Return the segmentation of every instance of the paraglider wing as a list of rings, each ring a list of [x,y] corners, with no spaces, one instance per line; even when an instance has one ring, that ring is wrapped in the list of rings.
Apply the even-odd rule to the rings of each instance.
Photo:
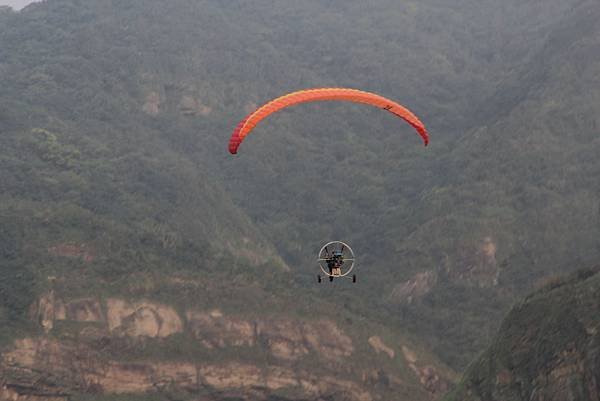
[[[275,99],[260,107],[241,121],[236,127],[230,139],[229,146],[230,153],[236,154],[241,143],[245,138],[254,128],[258,123],[270,115],[286,107],[302,103],[318,101],[347,101],[368,104],[381,108],[401,118],[414,127],[423,140],[426,147],[430,139],[423,123],[409,110],[398,103],[379,95],[354,89],[340,88],[319,88],[297,91]]]

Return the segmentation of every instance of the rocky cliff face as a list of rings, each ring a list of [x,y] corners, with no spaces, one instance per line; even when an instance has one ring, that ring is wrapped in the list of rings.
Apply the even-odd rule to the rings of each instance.
[[[333,376],[320,376],[313,373],[280,366],[271,366],[264,368],[249,363],[229,362],[217,363],[195,362],[121,362],[105,358],[100,349],[70,341],[59,341],[46,338],[17,340],[13,349],[3,355],[2,362],[4,381],[2,399],[46,397],[62,400],[75,393],[134,393],[165,390],[173,386],[192,392],[207,388],[218,390],[261,388],[274,391],[290,387],[299,389],[307,396],[314,397],[341,392],[351,399],[359,401],[372,401],[372,395],[361,386],[349,380],[342,380]]]
[[[492,346],[469,369],[457,389],[447,397],[447,401],[525,401],[595,401],[600,400],[600,267],[592,270],[582,271],[568,278],[551,280],[542,288],[528,297],[510,312]]]
[[[370,401],[382,399],[395,392],[416,394],[417,399],[427,400],[437,398],[447,389],[450,382],[448,375],[425,363],[406,345],[387,344],[377,335],[362,339],[347,332],[331,319],[300,320],[275,316],[251,317],[228,315],[219,310],[189,309],[181,312],[171,306],[147,300],[130,301],[116,298],[101,300],[91,298],[66,300],[51,291],[39,299],[31,309],[31,316],[44,329],[45,335],[19,339],[2,354],[0,361],[0,400],[65,400],[74,395],[84,393],[112,394],[143,393],[177,389],[191,395],[210,394],[236,394],[262,399],[273,394],[286,394],[292,398]],[[356,365],[357,349],[367,350],[375,363]],[[191,354],[182,353],[162,356],[160,348],[188,346]],[[144,352],[148,347],[156,347],[149,353]],[[373,370],[372,365],[384,366]]]

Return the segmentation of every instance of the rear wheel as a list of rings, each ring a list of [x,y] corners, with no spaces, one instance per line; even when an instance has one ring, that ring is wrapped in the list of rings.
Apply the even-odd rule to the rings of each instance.
[[[318,283],[321,283],[322,281],[321,277],[322,276],[318,275]]]
[[[329,276],[329,281],[332,282],[334,278],[333,276]]]
[[[355,283],[356,283],[356,275],[353,275],[352,278],[352,282]]]

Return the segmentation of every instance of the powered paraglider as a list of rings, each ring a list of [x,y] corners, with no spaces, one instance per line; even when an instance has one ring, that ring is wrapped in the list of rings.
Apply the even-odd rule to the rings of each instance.
[[[401,118],[415,128],[417,132],[422,138],[426,147],[429,141],[428,133],[424,125],[416,115],[402,105],[384,97],[373,93],[353,89],[343,88],[315,88],[290,93],[272,100],[251,113],[237,125],[229,141],[229,150],[231,154],[236,154],[241,143],[260,121],[272,114],[287,107],[303,103],[319,101],[346,101],[367,104],[383,109]]]

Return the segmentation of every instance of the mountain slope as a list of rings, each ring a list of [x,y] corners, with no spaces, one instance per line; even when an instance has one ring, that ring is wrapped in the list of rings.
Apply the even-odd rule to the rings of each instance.
[[[50,289],[48,277],[82,277],[58,295],[78,299],[84,292],[102,293],[102,299],[134,288],[136,297],[228,307],[260,308],[262,299],[276,293],[268,307],[286,307],[300,299],[299,313],[320,314],[331,299],[350,316],[360,316],[403,334],[407,329],[426,339],[444,359],[460,369],[484,345],[513,298],[549,271],[558,270],[579,254],[586,262],[597,255],[594,202],[597,197],[594,86],[582,90],[591,101],[576,103],[576,93],[563,93],[580,70],[594,83],[594,58],[570,57],[571,47],[553,44],[567,33],[560,29],[550,41],[547,35],[558,26],[578,23],[596,4],[579,5],[575,14],[566,12],[575,2],[533,2],[514,8],[491,2],[358,2],[256,3],[200,1],[145,2],[144,6],[119,2],[85,2],[54,0],[31,7],[21,13],[1,13],[2,129],[9,180],[6,219],[16,221],[7,235],[7,259],[17,257],[16,265],[29,267],[10,277],[8,309],[21,316],[29,303]],[[226,142],[233,125],[257,104],[281,93],[307,86],[350,86],[376,91],[405,103],[425,120],[432,131],[432,146],[423,150],[411,130],[378,110],[328,104],[309,106],[282,113],[258,128],[235,159],[226,153]],[[337,238],[349,240],[360,256],[359,287],[314,287],[314,254],[323,240]],[[547,115],[538,113],[545,102],[575,105],[558,109],[585,115],[575,123],[591,142],[585,145],[552,136]],[[44,213],[28,227],[39,236],[27,265],[22,260],[31,236],[19,234],[19,224],[48,202],[57,216],[49,232],[43,231]],[[85,248],[98,231],[109,233],[102,254],[110,258],[96,270],[65,262],[65,257],[87,258]],[[582,54],[595,54],[595,26],[566,31],[579,42]],[[157,284],[175,271],[187,280],[207,280],[201,292]],[[293,273],[286,277],[279,268],[247,269],[247,265],[281,264],[280,254]],[[552,154],[550,183],[536,170],[546,165],[545,152]],[[539,81],[542,98],[531,84],[541,63],[548,78]],[[526,149],[518,145],[535,127],[537,140]],[[557,233],[550,224],[559,213],[568,228]],[[48,269],[38,268],[49,252],[55,253]],[[516,40],[524,31],[530,35],[527,45]],[[573,68],[546,71],[546,64]],[[559,190],[546,192],[545,185],[559,185]],[[488,103],[495,114],[475,105]],[[249,250],[238,249],[250,239]],[[148,265],[156,274],[147,278]]]
[[[256,399],[347,399],[368,400],[400,394],[417,401],[440,397],[455,375],[407,331],[387,326],[381,318],[350,307],[356,296],[351,287],[333,286],[323,295],[297,278],[275,250],[267,228],[249,218],[246,211],[235,204],[227,190],[236,177],[224,179],[226,166],[216,164],[216,127],[227,127],[223,108],[216,112],[219,99],[231,100],[239,82],[208,81],[197,69],[205,67],[229,80],[220,58],[193,57],[193,62],[178,64],[162,51],[184,52],[200,33],[210,36],[223,10],[217,3],[207,2],[191,14],[206,23],[192,35],[188,30],[200,20],[189,17],[185,6],[198,7],[197,2],[131,4],[56,0],[29,7],[21,13],[0,12],[0,82],[3,88],[0,98],[0,164],[3,172],[1,207],[0,310],[2,345],[0,398],[49,399],[109,399],[166,397],[226,399],[256,392]],[[187,54],[226,46],[214,44],[210,38]],[[163,24],[148,24],[158,17]]]
[[[487,401],[502,400],[600,400],[600,346],[598,332],[600,325],[597,312],[600,307],[600,268],[592,270],[584,270],[565,278],[555,278],[513,308],[504,321],[491,346],[468,368],[461,383],[445,400],[483,400]]]
[[[499,322],[506,308],[513,300],[549,275],[569,271],[573,265],[594,265],[600,256],[600,180],[600,164],[597,156],[600,152],[600,106],[598,20],[600,12],[597,2],[583,2],[556,22],[540,50],[515,66],[514,72],[480,108],[484,124],[465,134],[449,152],[441,157],[429,189],[422,195],[420,212],[426,222],[418,227],[404,246],[407,253],[421,243],[424,261],[433,256],[438,273],[437,288],[432,288],[420,303],[407,307],[409,317],[419,324],[422,332],[434,333],[442,327],[445,334],[436,338],[439,352],[444,353],[455,343],[484,345],[495,331],[494,321]],[[444,315],[451,317],[434,323],[417,318],[424,315]],[[466,364],[469,359],[457,354],[448,357]],[[421,279],[422,287],[430,289],[432,280]]]

